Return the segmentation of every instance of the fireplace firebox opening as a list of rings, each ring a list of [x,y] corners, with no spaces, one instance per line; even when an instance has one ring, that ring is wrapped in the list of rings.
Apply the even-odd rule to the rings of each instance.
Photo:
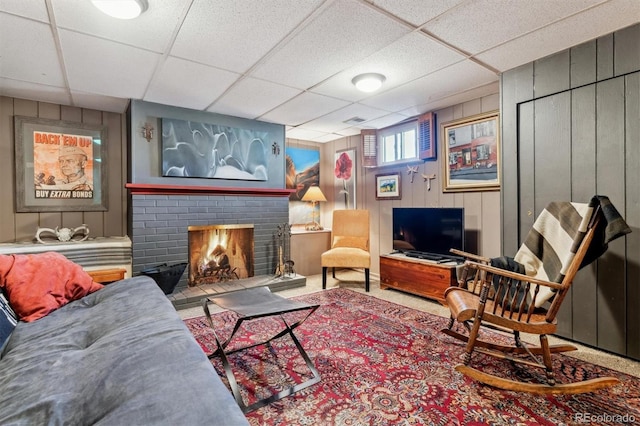
[[[229,224],[225,225],[188,226],[189,264],[188,284],[190,287],[205,284],[213,284],[226,281],[254,277],[254,226],[250,224]]]

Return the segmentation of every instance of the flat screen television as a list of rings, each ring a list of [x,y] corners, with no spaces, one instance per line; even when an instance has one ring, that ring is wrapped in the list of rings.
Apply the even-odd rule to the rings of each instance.
[[[434,260],[445,259],[459,259],[450,253],[451,247],[464,251],[464,208],[428,208],[393,208],[392,214],[393,230],[393,251],[404,253],[409,256]]]

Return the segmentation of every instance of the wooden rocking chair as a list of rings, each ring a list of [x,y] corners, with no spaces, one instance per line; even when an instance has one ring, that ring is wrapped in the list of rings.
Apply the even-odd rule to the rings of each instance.
[[[556,332],[556,316],[578,270],[602,254],[611,240],[631,231],[606,197],[594,197],[589,205],[565,202],[550,204],[537,219],[532,230],[514,258],[515,262],[504,262],[504,258],[498,258],[502,263],[500,267],[492,266],[494,260],[455,250],[451,251],[467,258],[457,286],[445,290],[445,299],[451,313],[451,321],[443,333],[467,343],[462,364],[456,365],[456,370],[477,381],[501,389],[542,394],[570,394],[590,392],[618,384],[619,380],[613,377],[604,377],[566,384],[555,383],[551,354],[577,350],[575,346],[567,344],[549,345],[547,336]],[[529,367],[542,368],[546,374],[546,383],[528,383],[500,377],[479,370],[471,366],[473,353],[482,353]],[[482,326],[504,331],[514,336],[515,344],[511,345],[481,340],[479,334]],[[615,226],[621,228],[614,237],[604,236],[603,226],[608,226],[611,209],[617,217]],[[520,333],[539,334],[539,346],[526,343],[520,337]],[[454,329],[455,320],[463,324],[467,332],[460,333]],[[520,266],[521,272],[509,270],[505,264]]]

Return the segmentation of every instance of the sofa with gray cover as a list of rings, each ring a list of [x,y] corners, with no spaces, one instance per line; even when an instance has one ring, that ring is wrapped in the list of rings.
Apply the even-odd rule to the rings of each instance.
[[[229,391],[220,379],[204,352],[187,328],[168,299],[152,279],[145,275],[116,282],[69,302],[32,322],[19,321],[7,339],[0,355],[0,425],[19,425],[150,425],[155,424],[178,425],[243,425],[248,423]]]

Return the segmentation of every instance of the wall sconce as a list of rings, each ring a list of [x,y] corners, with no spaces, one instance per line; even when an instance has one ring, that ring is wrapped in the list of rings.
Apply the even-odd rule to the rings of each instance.
[[[377,73],[366,73],[358,75],[352,79],[352,82],[358,90],[365,92],[372,92],[378,90],[382,85],[386,79],[384,75]]]
[[[324,195],[318,186],[312,186],[308,188],[305,194],[300,201],[306,201],[312,203],[312,222],[306,225],[305,229],[309,231],[313,231],[322,230],[323,228],[315,219],[316,203],[321,202],[325,202],[327,201]]]
[[[150,123],[145,123],[145,125],[141,128],[142,132],[142,136],[148,141],[146,142],[150,142],[153,137],[153,133],[154,129]]]

